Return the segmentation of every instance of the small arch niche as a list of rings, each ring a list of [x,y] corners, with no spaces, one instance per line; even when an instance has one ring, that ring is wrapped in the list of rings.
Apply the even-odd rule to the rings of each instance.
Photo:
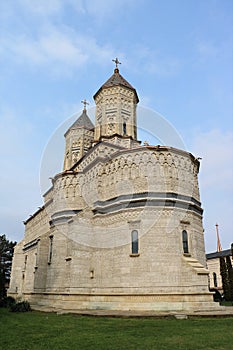
[[[182,237],[183,253],[185,254],[189,254],[188,239],[188,234],[186,230],[183,230],[182,233]]]
[[[123,125],[123,135],[127,135],[127,129],[126,122],[124,122]]]
[[[133,230],[131,233],[131,253],[134,254],[138,254],[138,232],[137,230]]]

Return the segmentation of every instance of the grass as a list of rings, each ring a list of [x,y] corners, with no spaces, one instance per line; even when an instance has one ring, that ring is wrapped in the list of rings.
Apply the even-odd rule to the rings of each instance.
[[[221,300],[220,305],[225,306],[233,306],[233,301],[222,301]]]
[[[29,312],[27,313],[11,313],[6,309],[0,308],[0,349],[15,350],[47,350],[59,349],[63,350],[70,349],[75,350],[96,349],[113,350],[118,349],[125,350],[132,349],[136,350],[140,349],[147,350],[155,349],[162,350],[202,350],[200,349],[210,350],[214,349],[219,350],[232,349],[233,327],[233,318],[196,318],[185,320],[168,319],[146,318],[125,318],[93,317],[73,315],[58,315],[54,313]]]

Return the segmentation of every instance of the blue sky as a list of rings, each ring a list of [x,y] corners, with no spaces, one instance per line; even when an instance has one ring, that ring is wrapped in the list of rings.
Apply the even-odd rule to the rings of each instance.
[[[0,185],[1,196],[0,213],[0,233],[5,233],[10,239],[19,241],[23,237],[24,227],[22,222],[42,204],[40,178],[42,160],[56,129],[71,116],[82,109],[80,101],[86,98],[90,103],[90,107],[94,105],[92,96],[113,72],[112,58],[119,57],[121,63],[120,72],[137,90],[141,105],[157,112],[173,126],[185,144],[185,148],[196,156],[201,157],[200,183],[201,199],[204,210],[204,221],[206,248],[208,252],[216,250],[216,239],[215,224],[218,223],[223,248],[228,249],[233,239],[232,229],[233,225],[233,93],[233,2],[229,0],[107,0],[9,0],[0,2],[0,144],[1,162]],[[56,152],[62,163],[63,151],[61,147]],[[145,121],[144,127],[149,130],[151,126]]]

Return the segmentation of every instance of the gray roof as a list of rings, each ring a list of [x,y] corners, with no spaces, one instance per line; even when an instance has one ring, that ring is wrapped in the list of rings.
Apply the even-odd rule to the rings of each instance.
[[[119,69],[115,67],[113,75],[104,83],[96,93],[94,96],[94,100],[95,98],[95,97],[102,89],[107,88],[114,86],[122,86],[127,88],[133,90],[136,96],[137,102],[139,102],[139,99],[136,91],[134,87],[128,82],[123,77],[119,72]]]
[[[93,130],[94,128],[94,126],[87,114],[86,111],[86,109],[84,109],[82,113],[79,117],[70,127],[67,131],[66,134],[69,130],[79,128],[83,128],[89,130]]]
[[[209,259],[219,258],[222,257],[231,256],[232,254],[232,253],[231,249],[227,249],[229,250],[223,250],[219,252],[214,252],[206,254],[207,261]]]

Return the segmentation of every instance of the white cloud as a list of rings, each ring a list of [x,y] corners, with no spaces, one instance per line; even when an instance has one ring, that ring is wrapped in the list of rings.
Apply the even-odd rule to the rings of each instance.
[[[79,27],[79,15],[81,15],[81,23],[84,19],[83,15],[98,16],[98,10],[101,17],[107,11],[114,12],[115,7],[123,6],[123,2],[116,5],[114,1],[104,2],[100,1],[68,0],[42,0],[38,1],[26,0],[16,0],[15,5],[10,2],[1,7],[3,11],[0,10],[0,16],[4,23],[0,35],[0,60],[10,62],[27,65],[31,67],[49,66],[48,72],[58,74],[71,74],[75,68],[79,67],[90,62],[101,64],[110,57],[114,57],[113,53],[112,44],[99,43],[94,32],[93,35],[88,34],[88,25],[85,31],[81,24]],[[76,29],[66,16],[68,15],[70,10],[77,15]],[[14,27],[9,23],[15,23]],[[126,4],[132,1],[127,0]],[[105,6],[106,11],[103,10]]]
[[[180,63],[178,59],[170,57],[163,58],[161,57],[156,56],[155,55],[154,60],[150,60],[146,66],[149,73],[161,76],[172,76],[177,74],[177,73],[180,69]]]
[[[26,13],[42,18],[50,18],[57,15],[61,14],[66,8],[70,7],[78,14],[87,14],[91,16],[97,20],[103,20],[103,18],[108,17],[114,16],[122,10],[127,10],[131,7],[139,6],[138,5],[142,1],[138,0],[136,5],[134,0],[107,0],[109,1],[103,0],[48,0],[16,0],[16,4]],[[10,4],[7,6],[5,6],[5,10],[9,9],[11,6]]]
[[[218,222],[220,230],[221,242],[224,249],[229,249],[230,243],[232,242],[233,208],[232,198],[233,194],[233,135],[232,131],[223,131],[219,129],[214,129],[209,131],[196,133],[191,148],[193,154],[198,157],[202,157],[201,163],[199,180],[201,200],[204,211],[204,223],[207,252],[216,251],[216,239],[215,224]]]
[[[29,0],[18,0],[20,6],[29,11],[36,14],[41,15],[47,15],[60,12],[63,6],[64,1],[62,0],[48,0],[50,1],[44,0],[37,1]]]
[[[41,203],[39,188],[38,169],[37,159],[38,157],[38,152],[35,147],[36,129],[29,120],[25,120],[20,114],[12,109],[1,106],[0,113],[0,154],[1,162],[0,185],[1,200],[0,205],[0,211],[1,233],[5,233],[13,239],[18,240],[22,237],[23,229],[22,221],[26,219],[31,211],[37,207],[37,203]]]
[[[104,17],[115,16],[119,15],[119,14],[121,10],[128,11],[130,7],[134,7],[139,5],[140,0],[136,2],[133,0],[107,0],[109,1],[103,0],[94,0],[90,1],[86,0],[85,2],[85,6],[87,10],[88,13],[93,16],[97,19],[103,19]]]
[[[232,61],[232,41],[231,32],[228,36],[227,34],[226,37],[220,41],[215,40],[206,40],[202,39],[197,41],[196,45],[197,59],[197,63],[209,63],[214,61],[215,60],[219,61],[222,65],[224,60],[228,60]]]
[[[48,33],[41,34],[38,38],[35,38],[27,36],[9,37],[2,40],[3,45],[8,54],[11,54],[11,58],[16,60],[20,62],[25,62],[38,65],[43,64],[52,63],[65,63],[70,65],[75,66],[82,64],[86,61],[87,55],[80,44],[79,38],[70,37],[62,32],[56,29],[50,29]]]
[[[221,190],[232,191],[233,187],[233,133],[230,131],[224,132],[218,129],[214,129],[207,132],[200,132],[195,138],[192,145],[192,149],[195,155],[202,157],[201,164],[201,181],[203,188],[213,188],[213,190]]]
[[[197,50],[201,57],[207,59],[211,57],[212,56],[216,56],[219,50],[217,46],[210,42],[206,42],[202,41],[197,44]]]
[[[102,63],[114,55],[111,47],[106,45],[99,45],[93,37],[87,36],[73,31],[66,27],[60,28],[50,26],[43,29],[43,30],[36,38],[28,35],[2,37],[0,40],[2,56],[4,56],[18,63],[26,63],[32,66],[49,65],[52,71],[65,73],[64,71],[75,68],[87,63],[90,60],[95,63],[95,62]]]
[[[130,43],[130,50],[126,56],[125,51],[116,47],[116,43],[109,41],[108,33],[96,40],[97,32],[90,34],[95,26],[95,20],[103,25],[111,21],[112,16],[116,17],[125,12],[140,5],[141,1],[139,0],[135,6],[134,0],[110,0],[106,2],[106,0],[52,0],[48,2],[45,0],[36,1],[28,0],[16,0],[16,10],[14,10],[12,4],[4,5],[5,9],[5,14],[11,12],[10,21],[8,17],[7,26],[0,34],[0,54],[5,61],[15,62],[37,68],[41,66],[49,65],[48,72],[54,75],[70,75],[74,69],[90,62],[97,63],[101,65],[109,61],[111,57],[119,56],[126,66],[134,67],[135,71],[142,70],[150,74],[164,76],[168,76],[176,74],[180,69],[180,61],[175,57],[171,57],[143,45]],[[78,17],[75,26],[73,22],[69,22],[67,15],[70,10]],[[85,28],[79,24],[79,18],[83,24],[83,19],[87,20],[87,25]],[[17,24],[14,26],[8,26],[13,22]],[[15,16],[18,10],[20,16]],[[89,30],[88,25],[92,25]],[[135,62],[135,56],[138,58]]]
[[[142,71],[146,72],[146,74],[150,74],[158,76],[167,77],[176,75],[180,71],[182,62],[176,56],[168,55],[158,50],[149,47],[144,45],[139,45],[137,44],[131,48],[130,52],[127,56],[126,61],[126,65],[134,68],[135,72]],[[135,61],[135,56],[137,58]]]
[[[23,11],[24,11],[31,14],[35,16],[42,17],[47,18],[45,17],[50,17],[55,15],[59,15],[67,6],[71,6],[76,13],[84,13],[85,11],[84,6],[86,1],[82,0],[28,0],[16,0]]]
[[[8,162],[14,161],[14,163],[18,162],[19,158],[19,154],[21,155],[26,150],[22,147],[23,141],[31,133],[33,128],[32,124],[28,121],[23,121],[18,119],[15,112],[9,108],[3,108],[1,105],[0,114],[0,148],[1,164],[6,166]],[[2,163],[5,161],[7,163]]]

